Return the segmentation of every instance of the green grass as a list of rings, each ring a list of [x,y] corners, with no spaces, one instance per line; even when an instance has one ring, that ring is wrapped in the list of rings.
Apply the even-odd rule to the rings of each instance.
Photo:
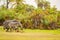
[[[29,29],[25,29],[25,32],[31,32],[36,33],[34,32],[39,33],[44,33],[55,34],[60,34],[60,30],[41,30],[37,29],[33,30]]]
[[[18,33],[16,32],[5,32],[1,26],[0,29],[0,40],[60,40],[60,29],[56,30],[41,30],[37,29],[33,30],[29,29],[24,29],[24,32],[23,33],[19,32]]]
[[[60,34],[60,29],[56,30],[46,30],[34,29],[35,30],[28,29],[24,29],[24,32],[29,33],[44,33],[55,34]],[[3,27],[0,27],[0,32],[4,32]]]

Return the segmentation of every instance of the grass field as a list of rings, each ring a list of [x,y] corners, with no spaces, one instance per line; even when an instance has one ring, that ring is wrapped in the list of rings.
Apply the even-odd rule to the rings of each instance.
[[[0,27],[0,40],[60,40],[60,29],[56,30],[41,30],[37,29],[33,30],[29,29],[24,29],[24,32],[23,33],[19,32],[6,32],[3,30],[4,29]]]

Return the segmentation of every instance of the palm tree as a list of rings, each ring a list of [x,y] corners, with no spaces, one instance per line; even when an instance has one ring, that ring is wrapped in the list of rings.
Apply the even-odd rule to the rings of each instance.
[[[35,0],[37,4],[38,8],[43,8],[43,0]]]
[[[16,2],[17,5],[21,4],[23,0],[6,0],[6,4],[7,2],[6,7],[7,8],[8,8],[9,2]]]
[[[16,0],[17,6],[20,2],[21,4],[23,0]]]
[[[44,5],[45,10],[46,8],[50,8],[50,4],[47,0],[46,2],[45,0]]]

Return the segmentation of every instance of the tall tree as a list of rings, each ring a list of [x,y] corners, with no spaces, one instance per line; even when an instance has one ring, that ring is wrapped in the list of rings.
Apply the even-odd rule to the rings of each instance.
[[[49,9],[50,7],[50,2],[46,1],[44,3],[44,7],[45,9]]]
[[[7,8],[8,8],[9,2],[9,0],[6,0],[6,4],[7,2],[6,7]]]
[[[43,8],[43,0],[35,0],[37,4],[37,5],[39,8]]]

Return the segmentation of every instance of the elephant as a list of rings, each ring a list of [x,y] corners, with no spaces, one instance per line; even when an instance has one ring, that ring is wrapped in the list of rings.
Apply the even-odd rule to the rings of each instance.
[[[22,26],[21,22],[20,22],[16,20],[7,20],[3,22],[3,27],[6,31],[6,32],[10,31],[15,30],[18,32],[20,27],[22,31],[23,30],[23,26]]]

